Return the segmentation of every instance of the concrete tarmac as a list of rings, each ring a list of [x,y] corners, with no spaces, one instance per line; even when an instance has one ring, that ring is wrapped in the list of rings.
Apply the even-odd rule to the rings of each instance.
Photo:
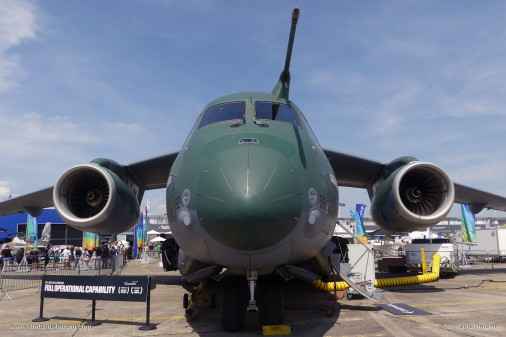
[[[383,288],[384,294],[381,303],[403,303],[430,313],[430,315],[395,315],[377,307],[368,299],[339,300],[340,311],[329,317],[333,304],[329,293],[321,292],[302,282],[289,281],[284,289],[285,301],[285,321],[291,328],[294,336],[506,336],[506,264],[485,265],[478,264],[451,279],[443,279],[430,283]],[[121,275],[152,275],[157,287],[151,292],[150,323],[156,326],[155,330],[143,331],[138,329],[146,324],[146,304],[138,302],[97,301],[96,320],[103,324],[95,326],[85,326],[91,319],[92,301],[45,298],[43,315],[50,321],[36,323],[31,320],[39,316],[40,300],[40,289],[28,289],[9,292],[10,301],[5,295],[0,302],[0,335],[7,336],[197,336],[261,336],[262,332],[258,322],[258,313],[247,313],[245,330],[238,333],[226,333],[221,330],[220,296],[222,284],[210,282],[205,293],[209,298],[211,292],[217,293],[217,306],[213,309],[209,303],[200,303],[191,319],[185,318],[182,303],[183,294],[187,291],[182,287],[180,274],[176,272],[163,272],[157,263],[143,264],[139,260],[129,262]]]

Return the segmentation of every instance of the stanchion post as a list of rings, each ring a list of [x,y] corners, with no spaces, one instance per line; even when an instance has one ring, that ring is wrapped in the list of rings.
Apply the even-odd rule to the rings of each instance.
[[[31,321],[34,322],[40,322],[47,321],[50,319],[43,317],[44,294],[43,296],[44,278],[44,277],[43,275],[41,282],[41,293],[40,308],[39,317],[36,318]]]
[[[103,324],[99,321],[96,321],[95,318],[96,305],[96,301],[94,298],[92,301],[92,321],[88,323],[84,324],[87,326],[95,326]]]
[[[150,302],[151,282],[151,276],[148,276],[147,289],[146,309],[146,325],[139,328],[139,330],[152,330],[156,329],[156,325],[150,325],[149,318],[150,320]]]

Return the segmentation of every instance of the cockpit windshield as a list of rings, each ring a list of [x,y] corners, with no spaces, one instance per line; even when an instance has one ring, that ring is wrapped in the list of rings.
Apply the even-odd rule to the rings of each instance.
[[[255,104],[256,113],[255,118],[258,120],[267,120],[278,121],[288,123],[298,127],[302,127],[297,113],[293,107],[283,104],[272,102],[263,102],[257,101]]]
[[[226,121],[233,120],[240,120],[245,118],[245,102],[230,102],[216,105],[210,107],[206,110],[202,119],[199,125],[199,129],[200,129],[210,124]]]

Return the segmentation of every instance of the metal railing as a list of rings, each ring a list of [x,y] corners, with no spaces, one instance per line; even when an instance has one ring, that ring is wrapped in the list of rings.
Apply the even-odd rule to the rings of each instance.
[[[506,263],[506,251],[502,250],[492,250],[488,251],[484,250],[465,250],[460,253],[465,255],[467,260],[471,263],[473,262],[492,263],[490,262],[497,263]]]
[[[160,262],[161,260],[161,254],[159,251],[153,250],[146,250],[141,252],[139,257],[141,261],[142,264],[146,264]]]
[[[24,289],[41,287],[41,280],[43,275],[116,275],[120,274],[124,266],[124,254],[119,254],[107,258],[95,257],[87,259],[76,256],[67,260],[55,262],[52,257],[46,262],[45,257],[38,257],[32,261],[25,258],[21,262],[17,263],[15,257],[11,258],[3,258],[0,267],[0,301],[5,296],[10,299],[8,292]]]

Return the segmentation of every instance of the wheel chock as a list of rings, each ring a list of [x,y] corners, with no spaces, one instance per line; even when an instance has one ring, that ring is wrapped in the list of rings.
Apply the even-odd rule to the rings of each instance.
[[[290,326],[286,325],[265,325],[267,326],[262,326],[262,334],[265,335],[287,335],[291,334],[291,330]]]

